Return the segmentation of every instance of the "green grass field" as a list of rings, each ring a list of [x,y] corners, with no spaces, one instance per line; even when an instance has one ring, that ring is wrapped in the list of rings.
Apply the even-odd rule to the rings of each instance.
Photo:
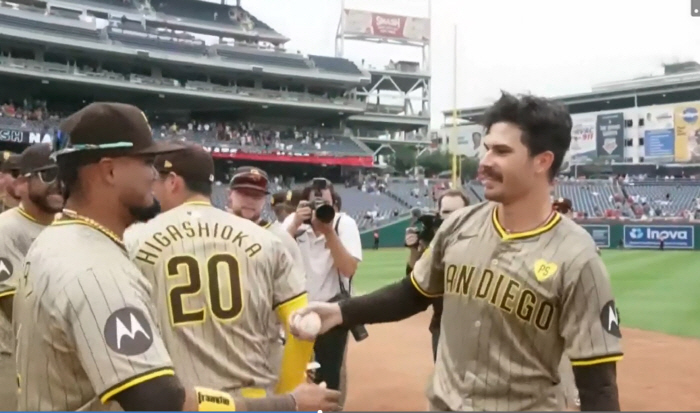
[[[603,258],[611,275],[613,287],[623,326],[661,332],[679,336],[700,337],[700,253],[691,251],[607,250],[603,252]],[[363,293],[370,292],[403,277],[407,253],[405,249],[364,250],[364,259],[355,280],[354,287],[357,292]]]

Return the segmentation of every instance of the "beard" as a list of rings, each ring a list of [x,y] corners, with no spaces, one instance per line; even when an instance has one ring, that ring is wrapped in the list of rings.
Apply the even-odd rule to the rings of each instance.
[[[40,194],[34,193],[30,191],[28,195],[29,200],[40,210],[45,213],[50,214],[54,214],[62,211],[63,207],[63,202],[60,203],[60,205],[53,205],[49,200],[49,196],[60,195],[59,191],[53,190],[49,190]]]
[[[154,197],[153,203],[149,206],[144,207],[140,206],[131,206],[127,208],[134,219],[135,222],[140,222],[144,223],[156,217],[161,211],[161,206],[158,200]]]
[[[244,219],[249,220],[256,223],[260,220],[261,216],[262,215],[258,212],[250,209],[236,208],[232,208],[232,213],[237,216]]]

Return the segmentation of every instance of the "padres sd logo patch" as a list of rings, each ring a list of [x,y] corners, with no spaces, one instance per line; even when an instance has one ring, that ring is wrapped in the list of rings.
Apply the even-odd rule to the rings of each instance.
[[[558,267],[555,263],[551,263],[541,259],[534,262],[534,271],[536,279],[540,282],[544,281],[556,274]]]

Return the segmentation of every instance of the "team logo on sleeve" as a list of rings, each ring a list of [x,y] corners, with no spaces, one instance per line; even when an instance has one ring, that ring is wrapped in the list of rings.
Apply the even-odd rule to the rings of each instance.
[[[0,282],[3,282],[7,280],[12,276],[13,272],[13,266],[9,259],[4,258],[0,258]]]
[[[542,259],[538,259],[534,264],[534,273],[537,281],[542,282],[555,275],[558,269],[557,264],[548,262]]]
[[[104,330],[105,341],[112,350],[120,354],[131,356],[141,354],[147,351],[153,343],[153,331],[146,317],[142,311],[133,307],[124,307],[112,313],[107,319]]]
[[[616,337],[621,338],[620,322],[620,318],[619,311],[615,305],[614,301],[611,300],[604,305],[601,311],[600,316],[602,326],[605,331],[612,335]]]

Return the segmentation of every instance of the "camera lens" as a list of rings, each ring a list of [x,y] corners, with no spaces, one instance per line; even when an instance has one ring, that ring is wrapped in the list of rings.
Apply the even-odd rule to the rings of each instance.
[[[333,221],[335,215],[335,211],[333,207],[326,204],[324,204],[317,207],[315,211],[316,217],[319,221],[327,224]]]

